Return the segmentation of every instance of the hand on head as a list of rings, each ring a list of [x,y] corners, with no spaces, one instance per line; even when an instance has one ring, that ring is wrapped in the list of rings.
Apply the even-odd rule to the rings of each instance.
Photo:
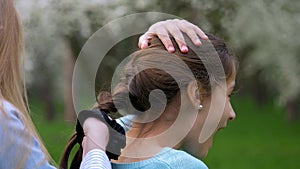
[[[170,35],[174,37],[179,47],[181,52],[185,53],[188,52],[188,48],[187,48],[185,40],[182,33],[186,33],[188,36],[196,46],[200,46],[202,44],[200,40],[200,38],[203,40],[208,40],[208,38],[202,30],[197,26],[185,20],[174,19],[172,20],[161,21],[154,24],[149,28],[147,32],[142,35],[139,39],[138,45],[140,49],[145,49],[148,47],[148,43],[150,42],[153,37],[157,36],[161,40],[168,52],[172,52],[176,51],[171,40],[168,35]]]

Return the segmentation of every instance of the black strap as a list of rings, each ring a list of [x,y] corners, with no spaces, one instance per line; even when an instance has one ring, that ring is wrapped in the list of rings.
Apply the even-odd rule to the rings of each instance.
[[[109,132],[109,140],[108,144],[106,148],[106,153],[109,159],[113,159],[117,160],[119,156],[121,153],[121,149],[125,147],[126,143],[125,131],[124,128],[115,121],[110,119],[105,112],[98,109],[94,109],[96,110],[84,110],[80,112],[79,112],[76,126],[77,138],[77,142],[81,145],[84,136],[84,132],[82,126],[87,118],[92,117],[96,118],[103,122],[108,126]]]

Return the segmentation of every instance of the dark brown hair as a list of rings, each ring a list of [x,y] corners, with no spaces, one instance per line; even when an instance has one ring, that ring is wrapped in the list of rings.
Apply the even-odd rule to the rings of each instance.
[[[136,114],[143,113],[151,107],[149,100],[150,93],[156,89],[163,91],[168,103],[178,93],[181,87],[185,87],[191,80],[197,80],[201,86],[205,91],[204,95],[210,95],[211,89],[215,87],[222,80],[226,81],[235,73],[237,64],[235,57],[229,52],[224,42],[212,35],[208,35],[210,41],[204,41],[202,47],[196,47],[189,42],[190,47],[188,53],[181,53],[177,45],[175,53],[170,53],[166,51],[161,41],[157,38],[152,39],[149,48],[144,50],[140,50],[132,54],[129,62],[125,66],[120,82],[113,90],[112,99],[101,102],[101,107],[109,105],[109,109],[116,108],[114,105],[116,105],[118,109],[125,109],[125,112],[132,114]],[[215,69],[209,73],[206,68]],[[174,45],[176,41],[172,38]]]
[[[101,92],[98,96],[98,105],[94,108],[99,108],[108,113],[114,113],[122,109],[127,113],[138,115],[148,110],[151,106],[149,99],[152,91],[158,89],[164,92],[167,102],[170,102],[179,91],[181,87],[184,87],[193,79],[197,80],[201,86],[206,92],[206,94],[210,94],[212,88],[221,80],[226,80],[232,76],[235,72],[236,66],[236,61],[234,56],[229,53],[224,42],[212,35],[208,35],[209,41],[205,42],[201,47],[195,47],[189,48],[189,53],[180,53],[178,46],[175,46],[175,53],[168,53],[161,42],[158,38],[153,38],[148,49],[140,50],[133,53],[129,61],[125,66],[119,82],[114,89],[112,96],[106,92]],[[60,164],[60,168],[67,168],[69,154],[76,142],[76,133],[70,140],[67,146]],[[73,161],[71,165],[71,169],[79,168],[82,156],[78,153],[82,153],[82,147],[80,147]],[[215,68],[220,67],[224,73],[223,75],[216,71],[208,74],[207,65]],[[219,62],[214,62],[211,58],[215,56]],[[221,66],[217,64],[221,62]],[[155,101],[159,102],[162,100],[157,100]],[[171,40],[175,43],[174,39]]]

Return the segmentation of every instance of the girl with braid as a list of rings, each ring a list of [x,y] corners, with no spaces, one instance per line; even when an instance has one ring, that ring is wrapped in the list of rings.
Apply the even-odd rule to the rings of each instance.
[[[18,14],[14,6],[13,0],[0,0],[0,169],[49,169],[56,168],[52,165],[54,163],[41,140],[30,118],[26,92],[26,89],[24,75],[24,65],[23,48],[24,48],[21,22]],[[108,145],[109,135],[109,131],[107,126],[104,122],[92,117],[87,117],[84,123],[81,124],[83,135],[82,142],[80,142],[82,151],[80,156],[83,160],[77,168],[112,168],[105,153],[106,146]]]
[[[212,35],[207,35],[208,40],[201,43],[188,32],[194,31],[194,26],[184,31],[192,40],[187,48],[186,42],[175,38],[160,40],[155,32],[162,29],[155,29],[151,27],[154,32],[148,32],[140,38],[139,46],[144,49],[135,52],[130,56],[128,61],[121,71],[122,73],[111,94],[107,92],[101,91],[98,97],[98,108],[103,112],[110,114],[118,113],[126,116],[117,119],[117,122],[123,126],[126,131],[126,145],[122,150],[117,159],[111,161],[112,169],[154,169],[158,168],[171,169],[180,169],[184,168],[201,169],[206,169],[207,167],[200,159],[204,158],[207,154],[209,149],[212,145],[214,134],[218,131],[225,128],[230,120],[235,119],[235,113],[230,102],[230,97],[235,85],[237,62],[235,58],[228,50],[224,42],[218,38]],[[179,25],[183,22],[180,20],[172,20],[163,22],[172,23],[169,25]],[[75,157],[72,161],[81,161],[81,159]],[[66,149],[73,149],[72,144]],[[78,169],[78,165],[70,167]],[[70,154],[64,154],[65,157]],[[167,31],[168,26],[165,27]]]

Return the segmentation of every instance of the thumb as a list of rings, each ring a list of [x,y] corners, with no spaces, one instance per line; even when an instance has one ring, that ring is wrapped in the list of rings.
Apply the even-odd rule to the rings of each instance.
[[[87,149],[86,144],[86,137],[84,136],[81,144],[83,148],[83,152],[82,159],[84,158],[87,153],[86,150]]]
[[[154,36],[150,33],[146,33],[144,34],[141,36],[140,36],[138,44],[138,46],[140,49],[144,49],[148,48],[148,44],[152,38]]]

